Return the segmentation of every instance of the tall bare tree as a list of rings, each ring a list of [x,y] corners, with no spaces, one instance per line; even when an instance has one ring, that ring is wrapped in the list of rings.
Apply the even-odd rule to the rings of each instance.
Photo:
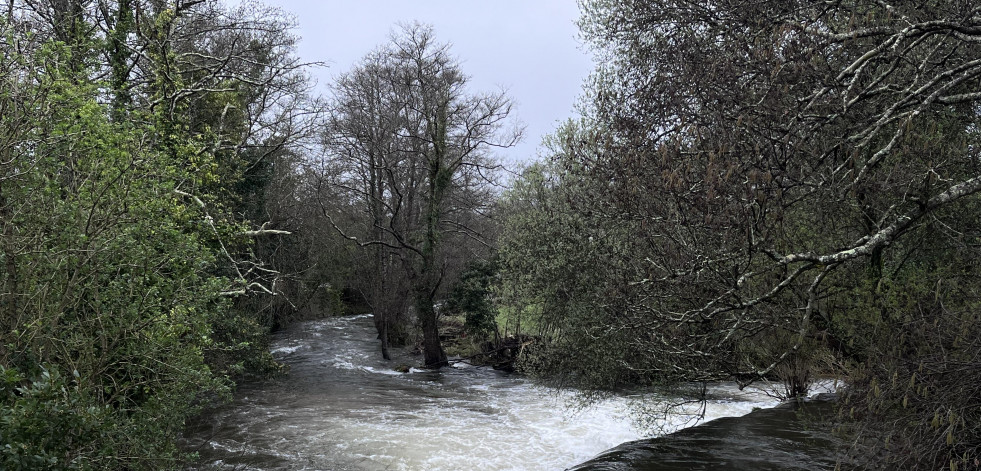
[[[326,163],[322,188],[323,214],[346,237],[370,251],[373,280],[369,298],[374,308],[384,355],[399,312],[412,305],[422,329],[426,365],[440,367],[447,361],[440,343],[434,301],[445,275],[444,239],[452,234],[478,239],[480,235],[460,216],[462,208],[473,208],[467,200],[487,179],[494,165],[489,162],[489,149],[514,145],[520,137],[520,130],[509,122],[512,105],[505,93],[471,94],[465,89],[468,81],[446,46],[435,42],[431,28],[416,24],[402,27],[389,44],[368,55],[362,63],[335,83],[335,114],[325,127]],[[342,219],[339,208],[356,212]]]

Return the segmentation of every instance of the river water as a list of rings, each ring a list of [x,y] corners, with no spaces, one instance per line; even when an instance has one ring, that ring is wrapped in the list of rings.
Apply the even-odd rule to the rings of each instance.
[[[682,471],[705,470],[751,471],[805,471],[834,470],[839,456],[835,453],[841,443],[827,431],[827,420],[833,420],[834,404],[829,400],[820,398],[812,401],[782,404],[777,407],[757,410],[741,417],[724,417],[664,436],[624,443],[576,467],[572,471]]]
[[[562,470],[587,460],[612,447],[645,436],[626,415],[628,398],[609,399],[584,410],[568,407],[573,395],[568,392],[539,387],[526,379],[488,369],[462,365],[437,371],[413,370],[401,374],[392,369],[400,363],[417,364],[422,360],[404,353],[389,363],[381,359],[370,316],[364,315],[298,323],[273,337],[272,353],[291,370],[282,378],[240,386],[232,403],[207,414],[189,427],[185,445],[201,455],[200,469],[245,470]],[[706,410],[706,419],[744,415],[756,408],[773,406],[777,402],[763,394],[739,392],[733,387],[716,386]]]

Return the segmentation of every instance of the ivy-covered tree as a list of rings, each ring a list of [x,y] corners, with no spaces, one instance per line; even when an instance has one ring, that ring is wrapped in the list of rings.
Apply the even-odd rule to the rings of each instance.
[[[467,78],[446,47],[435,42],[431,28],[410,24],[392,38],[392,43],[367,56],[362,63],[335,83],[336,102],[324,130],[325,160],[316,169],[322,215],[341,235],[368,251],[372,273],[368,299],[374,310],[385,356],[391,334],[397,332],[409,306],[413,307],[422,331],[426,366],[445,366],[447,357],[441,347],[434,304],[447,271],[446,242],[453,235],[478,239],[482,236],[468,218],[488,202],[481,199],[491,171],[488,152],[495,147],[512,146],[520,136],[520,130],[509,124],[512,105],[505,93],[471,94],[466,90]]]

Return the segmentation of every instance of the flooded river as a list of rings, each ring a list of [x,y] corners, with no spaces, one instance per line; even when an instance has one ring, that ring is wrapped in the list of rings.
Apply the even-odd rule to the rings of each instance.
[[[208,414],[190,427],[186,446],[201,453],[201,469],[250,470],[561,470],[577,465],[616,445],[644,437],[627,416],[627,398],[606,401],[581,411],[569,408],[571,393],[539,387],[526,379],[488,369],[462,366],[435,371],[413,369],[404,374],[392,370],[397,364],[418,364],[422,359],[404,354],[389,363],[381,359],[370,315],[301,322],[275,336],[271,352],[291,369],[283,378],[240,386],[232,403]],[[742,393],[732,388],[718,387],[707,407],[707,419],[748,414],[753,408],[774,406],[777,401],[758,393]]]

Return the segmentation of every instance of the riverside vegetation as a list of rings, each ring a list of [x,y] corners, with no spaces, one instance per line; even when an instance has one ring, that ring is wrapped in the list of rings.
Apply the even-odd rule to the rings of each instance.
[[[394,348],[418,346],[424,365],[439,369],[455,355],[517,369],[550,384],[580,389],[585,401],[622,388],[663,388],[702,382],[779,380],[787,397],[804,396],[815,377],[838,377],[846,383],[833,429],[848,444],[839,461],[845,468],[970,469],[981,467],[980,221],[977,217],[981,187],[981,7],[970,1],[582,0],[580,28],[597,61],[576,115],[545,141],[543,158],[506,182],[492,152],[522,138],[505,92],[472,92],[460,64],[426,25],[406,24],[318,97],[296,50],[289,16],[253,1],[230,7],[203,0],[10,0],[0,13],[0,463],[4,469],[179,469],[188,458],[174,445],[187,418],[228,396],[236,380],[278,371],[265,346],[267,333],[296,319],[361,309],[373,311],[381,357]],[[665,413],[651,404],[637,415]]]

